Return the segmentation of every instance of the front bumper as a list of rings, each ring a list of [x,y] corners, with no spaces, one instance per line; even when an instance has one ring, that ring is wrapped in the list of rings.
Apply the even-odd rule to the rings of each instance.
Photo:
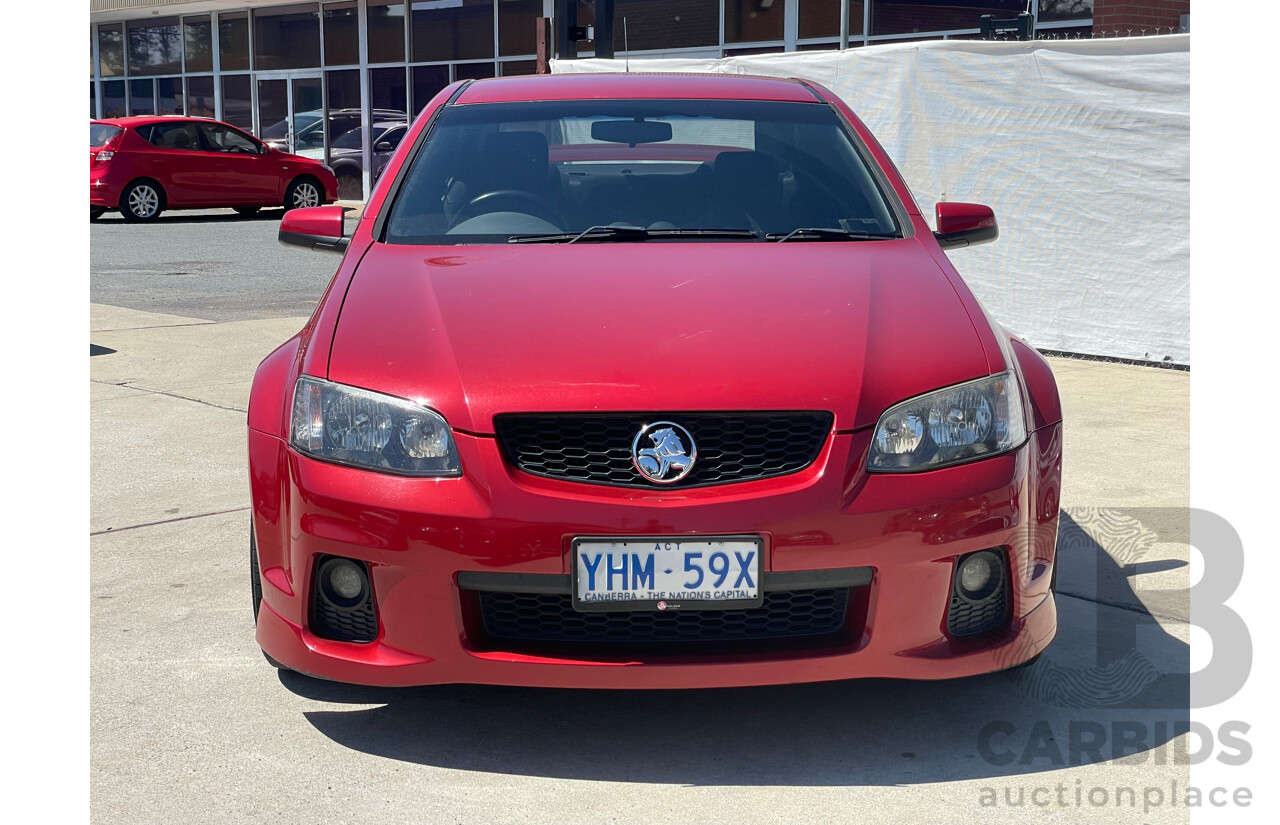
[[[275,437],[250,429],[249,443],[255,529],[264,591],[256,638],[267,653],[292,669],[326,679],[383,686],[458,683],[601,688],[688,688],[791,683],[864,677],[949,678],[1008,668],[1034,656],[1050,643],[1056,630],[1056,609],[1049,586],[1057,530],[1061,432],[1056,423],[1032,434],[1028,444],[1011,454],[948,469],[910,475],[873,475],[862,472],[870,431],[835,435],[808,470],[775,479],[680,491],[623,489],[535,478],[507,466],[493,438],[456,436],[466,475],[459,479],[402,479],[314,461],[296,454]],[[570,570],[570,543],[578,536],[744,535],[763,537],[765,582],[803,579],[813,571],[867,571],[849,587],[848,616],[842,631],[816,644],[654,649],[529,646],[489,637],[475,607],[475,583],[512,576],[561,587]],[[321,639],[309,629],[310,586],[316,559],[329,554],[368,561],[379,622],[376,641],[362,644]],[[992,546],[1004,549],[1010,563],[1011,620],[1001,629],[975,637],[951,638],[946,631],[955,558]]]

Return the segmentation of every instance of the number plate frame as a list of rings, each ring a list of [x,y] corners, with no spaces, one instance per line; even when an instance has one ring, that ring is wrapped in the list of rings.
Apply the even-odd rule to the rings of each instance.
[[[573,608],[579,612],[621,612],[711,610],[745,609],[762,606],[764,598],[762,576],[764,569],[764,539],[758,535],[730,535],[726,536],[592,536],[574,537],[571,546],[571,594]],[[580,564],[579,557],[583,549],[636,545],[636,551],[652,552],[655,545],[678,545],[671,553],[678,555],[682,570],[685,553],[701,547],[705,559],[718,548],[727,553],[730,561],[730,568],[726,584],[741,572],[741,566],[733,551],[743,552],[746,548],[737,545],[750,545],[755,552],[750,571],[755,587],[755,596],[751,598],[729,599],[695,599],[683,598],[643,599],[612,601],[583,601],[579,595]],[[655,569],[659,562],[655,554]],[[713,575],[708,571],[704,571],[705,576]]]

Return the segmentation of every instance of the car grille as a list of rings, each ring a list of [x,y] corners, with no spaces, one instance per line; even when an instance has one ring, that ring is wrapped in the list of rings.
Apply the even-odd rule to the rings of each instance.
[[[947,616],[947,631],[953,637],[972,636],[1003,628],[1009,622],[1011,611],[1010,592],[1006,581],[1002,580],[997,590],[990,597],[979,603],[971,603],[953,593]]]
[[[348,611],[341,611],[319,599],[314,599],[311,630],[318,637],[335,640],[366,643],[377,639],[378,624],[372,596],[355,609]]]
[[[634,468],[631,452],[633,441],[645,425],[667,419],[687,429],[696,444],[697,458],[689,475],[668,487],[685,488],[763,479],[796,472],[810,465],[817,457],[833,425],[833,415],[827,412],[769,412],[757,413],[551,414],[504,414],[495,417],[496,434],[509,461],[523,472],[553,478],[615,486],[654,487]]]
[[[848,587],[816,590],[766,592],[762,606],[735,610],[576,612],[568,594],[485,592],[478,593],[484,628],[490,638],[545,643],[574,643],[616,645],[760,641],[824,637],[843,630],[850,600]]]

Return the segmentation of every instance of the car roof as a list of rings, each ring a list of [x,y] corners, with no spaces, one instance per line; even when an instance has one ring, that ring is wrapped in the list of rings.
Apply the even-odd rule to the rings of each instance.
[[[740,75],[639,73],[589,73],[585,74],[539,75],[485,79],[472,82],[453,103],[462,104],[547,100],[616,99],[707,99],[821,102],[816,92],[798,80]]]
[[[91,119],[91,123],[100,123],[125,128],[155,123],[182,121],[195,121],[215,123],[220,123],[210,118],[179,115],[141,115],[113,118]]]

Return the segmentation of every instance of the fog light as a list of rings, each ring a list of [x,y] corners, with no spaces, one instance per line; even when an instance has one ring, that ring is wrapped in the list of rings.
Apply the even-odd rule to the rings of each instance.
[[[321,596],[336,608],[349,609],[357,607],[365,601],[368,588],[368,579],[364,566],[349,559],[334,557],[324,562],[318,574]]]
[[[969,601],[982,601],[993,594],[1000,582],[1000,575],[997,556],[988,551],[982,551],[971,555],[961,560],[956,582],[958,594]]]

